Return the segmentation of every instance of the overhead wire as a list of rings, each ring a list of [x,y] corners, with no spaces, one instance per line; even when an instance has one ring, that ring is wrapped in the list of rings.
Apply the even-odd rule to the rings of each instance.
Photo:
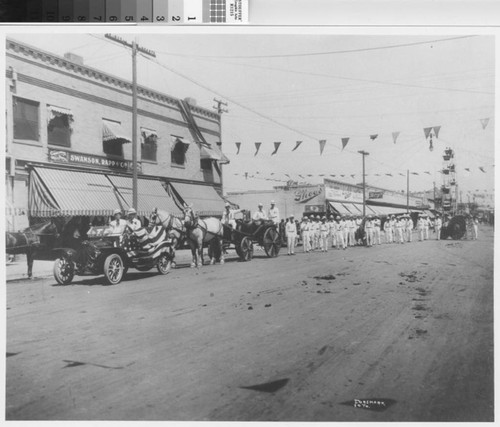
[[[460,36],[448,38],[408,43],[362,48],[343,50],[319,52],[313,52],[290,54],[259,55],[251,55],[243,56],[233,55],[229,56],[217,55],[194,55],[180,54],[164,51],[158,51],[161,53],[168,55],[184,57],[191,57],[195,56],[201,58],[214,58],[251,59],[274,58],[301,57],[317,56],[338,54],[357,53],[371,51],[382,50],[414,46],[426,44],[437,43],[469,38],[478,37],[475,35],[467,35],[463,36]]]

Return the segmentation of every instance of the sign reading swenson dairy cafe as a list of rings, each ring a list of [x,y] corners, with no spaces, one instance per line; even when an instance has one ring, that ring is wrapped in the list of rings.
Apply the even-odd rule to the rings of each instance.
[[[48,156],[48,160],[51,162],[76,165],[89,166],[101,169],[108,169],[132,172],[132,161],[120,159],[115,159],[102,156],[74,152],[70,152],[65,150],[49,149]],[[141,164],[138,162],[137,167],[138,171],[141,171]]]

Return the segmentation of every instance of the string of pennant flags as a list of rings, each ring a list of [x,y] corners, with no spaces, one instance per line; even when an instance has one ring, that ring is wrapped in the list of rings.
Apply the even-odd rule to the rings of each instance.
[[[433,151],[433,136],[438,140],[441,127],[440,125],[438,126],[432,126],[423,128],[424,135],[426,140],[429,140],[429,149]],[[319,154],[322,155],[327,141],[326,139],[319,139]],[[483,130],[485,130],[489,123],[490,118],[479,119]],[[343,151],[350,141],[350,137],[343,137],[341,140],[342,149]],[[402,132],[400,131],[394,131],[392,134],[393,143],[396,144],[398,139]],[[282,142],[274,142],[274,149],[271,154],[271,156],[277,154]],[[257,156],[263,142],[255,142],[255,151],[254,156]],[[379,139],[379,134],[370,134],[368,138],[372,141]],[[237,156],[240,152],[242,142],[235,142],[237,152]],[[297,150],[303,141],[296,141],[295,145],[291,151]]]
[[[258,171],[251,173],[247,172],[241,173],[234,173],[235,176],[241,176],[247,179],[258,179],[279,182],[285,182],[294,181],[293,177],[289,174],[285,173],[272,173],[265,175]],[[349,177],[353,179],[362,177],[362,174],[331,174],[321,173],[319,174],[295,174],[293,175],[307,181],[308,178],[344,178]],[[397,172],[399,173],[392,172],[394,173],[383,173],[365,174],[365,177],[375,176],[376,177],[395,177],[399,176],[406,177],[405,173]],[[433,176],[433,172],[429,171],[410,171],[409,173],[416,176],[425,175]],[[476,169],[483,173],[488,173],[485,166],[480,166]],[[469,173],[472,173],[475,168],[468,167],[463,169]],[[275,175],[283,175],[287,177],[286,179],[277,179]],[[443,171],[439,169],[438,173],[443,173]],[[491,168],[496,167],[492,163]]]

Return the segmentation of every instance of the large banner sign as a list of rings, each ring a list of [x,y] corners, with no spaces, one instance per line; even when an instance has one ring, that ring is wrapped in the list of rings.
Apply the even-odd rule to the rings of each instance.
[[[48,160],[52,162],[79,165],[86,166],[90,166],[101,169],[107,169],[125,171],[131,172],[133,168],[132,165],[132,161],[126,160],[121,160],[113,159],[102,156],[74,152],[70,152],[65,150],[49,149],[48,156]],[[141,164],[137,163],[137,170],[141,173]]]
[[[299,189],[294,193],[294,201],[298,203],[305,203],[312,200],[313,199],[318,196],[321,195],[322,191],[322,187],[320,186],[316,186],[318,187],[310,187]]]
[[[357,192],[346,190],[336,189],[329,187],[325,187],[325,198],[328,200],[340,201],[351,202],[363,202],[363,196],[362,192]]]
[[[384,195],[383,191],[369,191],[368,196],[369,199],[382,199]]]

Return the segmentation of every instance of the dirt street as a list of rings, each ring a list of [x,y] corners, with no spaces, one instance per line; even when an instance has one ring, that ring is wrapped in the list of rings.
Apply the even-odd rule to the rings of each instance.
[[[479,241],[430,241],[304,254],[299,246],[297,256],[286,256],[286,249],[275,259],[269,259],[260,251],[252,262],[242,263],[233,255],[225,265],[205,266],[199,270],[180,267],[167,276],[130,270],[126,280],[116,286],[104,286],[102,278],[77,278],[71,286],[57,286],[53,279],[7,283],[6,416],[8,420],[125,420],[440,421],[493,421],[493,228],[482,227]],[[355,407],[362,406],[363,400],[382,401],[368,404],[378,410]]]

